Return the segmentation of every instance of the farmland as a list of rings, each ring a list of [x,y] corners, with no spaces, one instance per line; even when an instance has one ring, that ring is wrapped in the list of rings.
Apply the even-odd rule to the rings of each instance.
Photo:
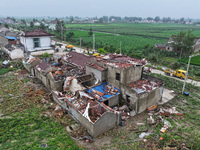
[[[69,41],[76,45],[79,45],[79,37],[82,37],[83,42],[83,46],[92,47],[92,36],[89,36],[88,31],[89,33],[90,28],[92,28],[95,33],[95,39],[96,49],[104,47],[114,47],[115,50],[120,48],[119,47],[120,43],[121,40],[123,53],[137,52],[139,51],[148,45],[148,46],[152,47],[155,43],[165,43],[167,42],[169,37],[182,31],[192,30],[192,32],[195,36],[199,36],[200,34],[200,26],[190,25],[168,24],[141,24],[121,23],[115,24],[67,24],[66,26],[68,31],[66,32],[74,32],[75,34],[76,35],[72,38],[67,40]],[[106,33],[107,34],[102,34],[102,33]]]
[[[191,63],[190,61],[191,64],[200,66],[200,56],[196,56],[196,57],[191,58]],[[185,58],[180,60],[181,62],[188,63],[189,58]]]

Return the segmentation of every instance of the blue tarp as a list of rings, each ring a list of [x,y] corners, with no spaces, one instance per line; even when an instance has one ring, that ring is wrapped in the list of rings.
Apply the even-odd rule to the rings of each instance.
[[[16,42],[17,38],[16,37],[6,36],[5,37],[10,40],[15,40]]]
[[[119,89],[118,89],[114,87],[114,89],[118,90],[118,92],[114,95],[106,94],[106,87],[105,86],[109,84],[106,82],[98,86],[88,89],[86,89],[86,93],[87,92],[90,94],[92,92],[92,88],[93,89],[100,92],[105,94],[103,97],[103,99],[107,99],[111,97],[119,94]]]

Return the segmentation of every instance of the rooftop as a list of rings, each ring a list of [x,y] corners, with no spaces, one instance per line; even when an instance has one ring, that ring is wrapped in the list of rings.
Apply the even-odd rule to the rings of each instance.
[[[146,60],[144,59],[140,60],[142,59],[138,59],[132,58],[126,55],[116,54],[111,54],[103,56],[97,61],[99,61],[105,64],[118,68],[122,69],[127,68],[131,66],[138,65],[144,65],[146,64]]]
[[[70,62],[71,63],[78,65],[76,66],[82,66],[80,67],[85,68],[87,62],[90,62],[91,59],[95,59],[94,58],[93,56],[89,56],[81,53],[73,52],[74,51],[70,52],[69,52],[67,56],[66,61]]]
[[[40,71],[44,71],[49,68],[51,68],[50,64],[49,64],[46,62],[42,62],[40,63],[35,67]]]
[[[37,29],[33,31],[24,31],[24,35],[23,33],[22,36],[27,37],[35,37],[48,36],[56,36],[53,34],[51,34],[45,31],[46,30],[41,30]]]
[[[87,66],[89,66],[96,69],[101,71],[105,71],[106,69],[106,68],[101,66],[97,64],[91,63],[87,63]]]
[[[149,80],[144,79],[140,80],[133,82],[127,85],[130,87],[134,90],[139,94],[141,94],[152,91],[152,90],[156,89],[156,88],[161,86],[162,84],[162,83],[155,81],[156,82]]]

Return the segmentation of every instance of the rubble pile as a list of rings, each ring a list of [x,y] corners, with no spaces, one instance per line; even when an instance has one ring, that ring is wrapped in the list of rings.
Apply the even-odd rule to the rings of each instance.
[[[148,119],[147,117],[147,122],[152,125],[157,126],[159,124],[164,123],[164,124],[160,131],[163,133],[165,133],[167,129],[171,127],[171,126],[170,122],[162,118],[164,117],[168,117],[173,114],[178,116],[182,116],[182,114],[177,111],[175,107],[169,108],[170,107],[165,108],[160,106],[154,105],[150,107],[147,110],[149,117]]]
[[[66,77],[71,76],[79,76],[84,74],[84,71],[78,67],[77,66],[63,65],[59,68],[55,68],[55,66],[51,71],[52,76],[53,76],[55,81],[61,81],[65,79]]]
[[[108,83],[103,83],[103,84],[90,89],[87,89],[86,92],[88,92],[91,97],[94,97],[95,100],[103,100],[115,95],[119,94],[119,90],[115,88],[111,85],[106,84]]]
[[[156,89],[156,88],[161,86],[161,83],[148,80],[145,79],[141,79],[143,80],[139,80],[131,83],[129,84],[128,85],[128,86],[135,90],[138,94],[149,92],[155,89]]]
[[[106,111],[106,109],[105,108],[100,106],[100,104],[98,104],[89,108],[89,116],[91,120],[93,123],[101,117]]]

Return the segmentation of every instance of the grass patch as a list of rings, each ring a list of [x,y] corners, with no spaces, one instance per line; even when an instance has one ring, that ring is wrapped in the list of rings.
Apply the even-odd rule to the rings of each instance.
[[[3,75],[7,73],[12,69],[8,68],[3,68],[1,69],[0,70],[0,75]]]
[[[3,102],[1,102],[0,109],[3,114],[0,119],[0,150],[9,149],[44,149],[39,146],[42,144],[47,144],[46,149],[52,150],[59,149],[64,149],[62,150],[68,149],[75,150],[79,149],[76,143],[72,140],[68,134],[64,129],[62,125],[55,120],[42,114],[47,109],[43,105],[38,103],[38,101],[44,97],[37,96],[33,99],[29,99],[23,96],[27,92],[25,92],[29,87],[24,87],[24,83],[29,81],[31,79],[23,79],[23,83],[15,77],[17,76],[9,75],[5,77],[3,76],[0,77],[0,94],[3,98]]]

